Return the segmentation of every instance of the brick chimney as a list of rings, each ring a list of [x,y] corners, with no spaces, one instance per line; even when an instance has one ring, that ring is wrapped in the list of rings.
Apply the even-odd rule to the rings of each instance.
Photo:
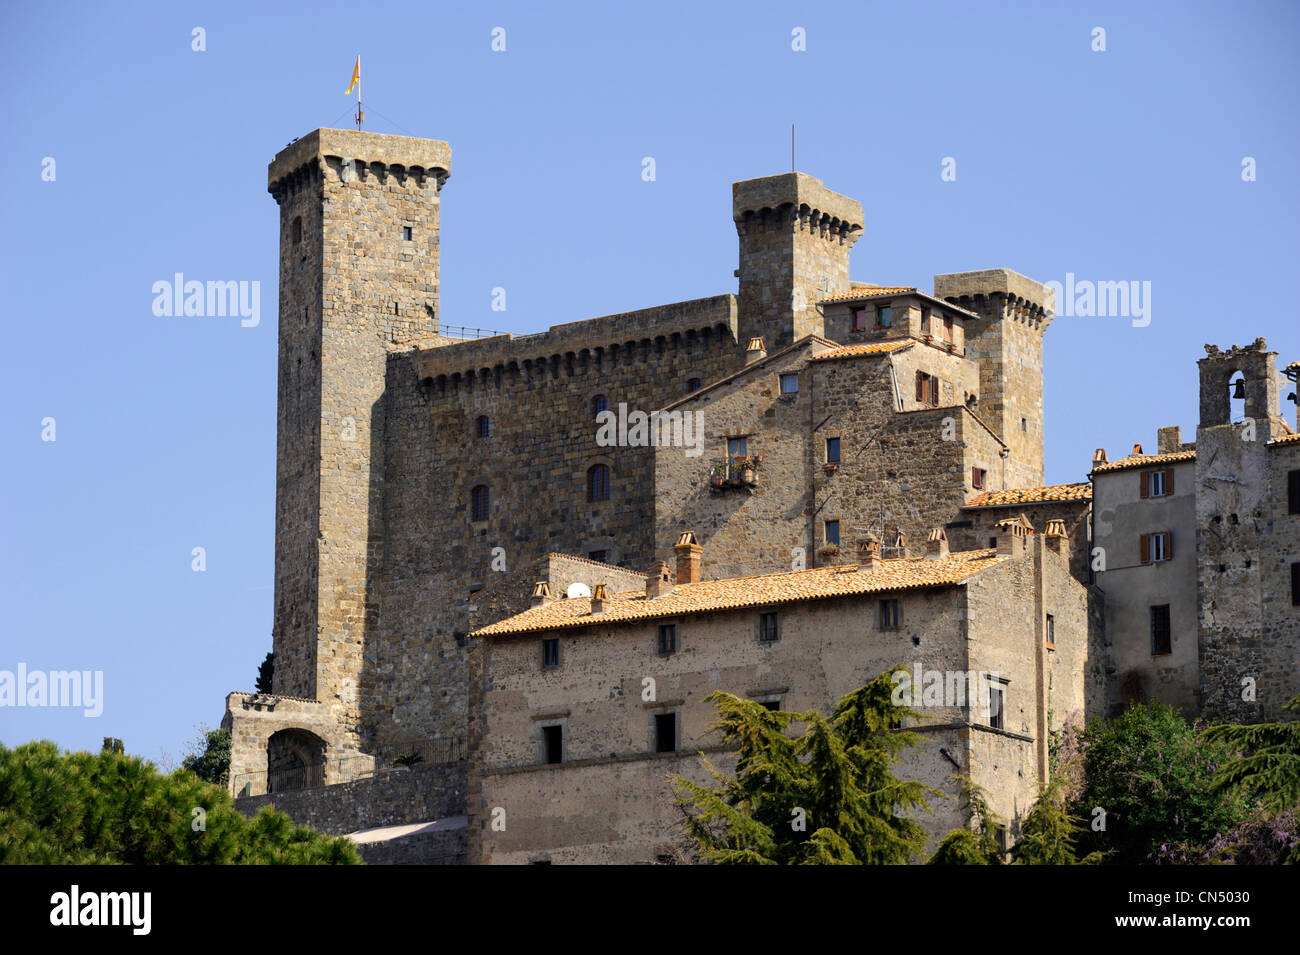
[[[1000,556],[1022,556],[1025,552],[1027,540],[1027,533],[1031,529],[1022,516],[1014,519],[1006,519],[996,524],[996,553]]]
[[[1163,454],[1181,451],[1182,441],[1180,425],[1158,428],[1158,453]]]
[[[1106,452],[1104,448],[1096,449],[1092,458],[1092,464],[1094,468],[1100,465],[1108,463],[1108,460]]]
[[[680,536],[674,547],[677,562],[676,579],[678,585],[695,583],[701,580],[702,548],[698,543],[694,533],[690,531],[685,531]]]
[[[534,608],[546,605],[553,602],[554,598],[546,581],[538,581],[535,585],[530,602],[530,608]]]
[[[944,527],[936,527],[930,531],[925,544],[925,557],[929,560],[937,560],[949,556],[949,545]]]
[[[607,599],[607,594],[604,582],[596,584],[591,598],[590,611],[593,614],[600,614],[605,612],[605,603]]]
[[[1130,454],[1133,455],[1142,455],[1144,454],[1142,446],[1140,443],[1135,443]]]
[[[1048,521],[1045,530],[1045,543],[1048,549],[1068,559],[1069,553],[1069,540],[1064,521],[1060,519],[1053,519]]]
[[[767,353],[763,337],[754,337],[749,340],[746,352],[746,365],[762,359],[766,357]]]
[[[881,556],[881,542],[872,534],[868,534],[867,538],[859,540],[857,545],[858,555],[858,572],[872,572],[880,569],[884,565]]]
[[[664,562],[660,561],[653,565],[647,577],[646,584],[646,597],[651,598],[658,597],[671,591],[673,584],[669,566]]]

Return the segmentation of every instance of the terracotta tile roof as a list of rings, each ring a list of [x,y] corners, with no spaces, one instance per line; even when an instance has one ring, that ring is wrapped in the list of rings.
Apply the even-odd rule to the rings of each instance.
[[[1300,433],[1293,433],[1275,438],[1270,444],[1287,444],[1300,442]]]
[[[972,498],[964,507],[994,507],[1024,504],[1070,501],[1089,501],[1092,496],[1090,482],[989,491]]]
[[[855,287],[847,291],[833,294],[820,300],[824,302],[838,302],[914,292],[918,291],[916,287],[902,287],[873,285],[869,284],[862,286]]]
[[[810,361],[818,361],[841,358],[889,353],[914,345],[914,340],[907,338],[894,338],[889,340],[854,344],[842,346],[821,353],[811,358]]]
[[[1195,450],[1188,450],[1161,454],[1147,454],[1131,455],[1122,459],[1097,466],[1091,470],[1093,474],[1160,464],[1195,460]]]
[[[477,637],[577,628],[725,610],[774,605],[845,596],[958,585],[971,576],[1009,558],[989,549],[958,552],[936,561],[920,557],[885,560],[877,571],[858,573],[854,564],[788,573],[723,579],[676,586],[670,593],[651,599],[642,591],[627,591],[607,594],[604,613],[591,615],[591,598],[572,598],[533,608],[470,634]]]
[[[555,558],[603,567],[618,572],[636,575],[642,577],[648,577],[646,573],[596,560],[575,555],[556,552],[549,552],[543,556],[549,558]]]

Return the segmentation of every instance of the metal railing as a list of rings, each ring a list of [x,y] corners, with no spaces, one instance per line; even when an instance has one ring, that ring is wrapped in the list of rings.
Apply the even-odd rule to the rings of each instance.
[[[473,340],[504,335],[509,333],[503,331],[471,327],[442,325],[438,333],[445,337],[467,340]]]

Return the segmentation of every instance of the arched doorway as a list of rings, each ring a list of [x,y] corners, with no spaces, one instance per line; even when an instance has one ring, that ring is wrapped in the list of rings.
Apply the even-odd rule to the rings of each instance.
[[[309,731],[301,729],[286,729],[275,733],[269,738],[267,746],[267,792],[274,793],[324,786],[325,781],[326,742]]]

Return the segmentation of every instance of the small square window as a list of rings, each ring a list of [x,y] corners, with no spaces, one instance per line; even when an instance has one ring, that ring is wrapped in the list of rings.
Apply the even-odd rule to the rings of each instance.
[[[677,633],[675,624],[667,624],[658,626],[658,651],[660,655],[669,655],[677,651]]]
[[[880,629],[899,629],[901,618],[900,602],[896,599],[880,600]]]
[[[839,463],[841,459],[841,439],[837,437],[826,439],[826,463]]]
[[[876,317],[876,328],[887,329],[892,328],[892,308],[887,305],[877,306]]]
[[[859,332],[867,330],[868,322],[868,310],[865,308],[858,308],[853,310],[853,331]]]
[[[825,523],[825,541],[830,544],[838,545],[840,542],[840,524],[839,520],[827,520]]]
[[[765,701],[760,701],[761,705],[769,711],[781,711],[781,700],[763,700]]]
[[[1027,417],[1023,416],[1020,419],[1020,424],[1022,432],[1027,432]]]
[[[588,558],[599,563],[608,563],[608,550],[595,550],[588,552]]]
[[[413,231],[412,227],[408,226],[403,226],[403,240],[407,241],[411,241],[413,238]]]
[[[543,668],[550,668],[559,666],[560,657],[559,642],[558,638],[549,638],[542,641],[543,657]]]
[[[986,481],[986,469],[976,468],[972,468],[972,489],[984,489]]]
[[[764,613],[760,615],[760,625],[759,638],[761,642],[776,642],[779,638],[778,614],[774,612],[770,613]]]
[[[693,392],[701,389],[702,383],[701,378],[688,378],[687,387],[688,392]]]
[[[545,763],[550,764],[557,764],[563,762],[563,728],[560,724],[542,727]]]
[[[655,752],[662,753],[677,752],[677,714],[674,712],[654,714],[655,742]]]
[[[798,374],[782,374],[780,377],[780,391],[782,395],[794,395],[798,393],[799,387],[799,378]]]

